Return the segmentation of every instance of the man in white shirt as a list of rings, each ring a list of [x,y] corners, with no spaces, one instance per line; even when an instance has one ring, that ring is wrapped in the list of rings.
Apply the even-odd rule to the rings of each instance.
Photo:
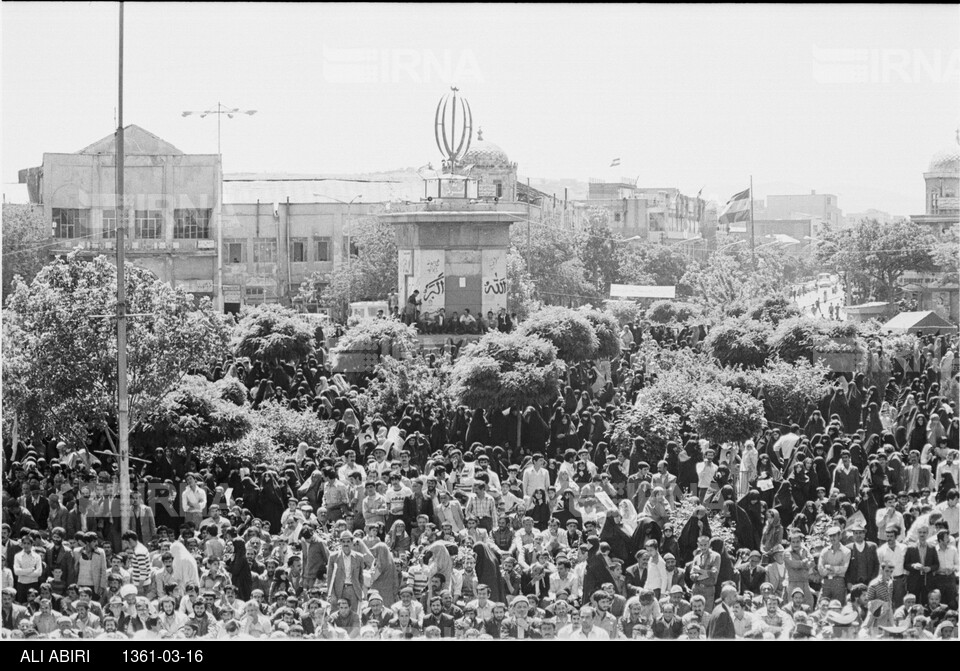
[[[575,629],[572,624],[565,626],[558,635],[558,638],[569,640],[610,640],[608,633],[599,627],[595,626],[596,610],[590,606],[583,606],[580,610],[580,627]]]
[[[648,539],[644,546],[649,556],[649,562],[647,566],[647,578],[643,588],[654,592],[658,600],[663,596],[667,594],[672,584],[672,577],[668,575],[665,561],[659,554],[659,543],[654,539]]]
[[[557,594],[562,591],[566,591],[570,596],[576,596],[580,594],[581,588],[580,578],[572,570],[570,562],[567,558],[561,558],[557,560],[556,566],[557,570],[550,577],[550,584],[549,591],[550,597],[555,599]]]
[[[27,599],[27,593],[31,588],[36,589],[39,584],[39,580],[43,572],[43,566],[41,554],[33,550],[35,539],[33,532],[22,537],[20,543],[22,550],[14,555],[13,572],[17,579],[17,601],[24,604]]]
[[[899,535],[901,539],[906,533],[903,515],[896,509],[897,501],[897,496],[893,493],[888,493],[884,498],[885,505],[886,507],[877,511],[875,520],[878,530],[885,530],[891,526],[897,526],[901,531]]]
[[[894,608],[900,607],[907,592],[906,580],[907,574],[904,565],[904,559],[907,547],[905,544],[898,542],[898,537],[901,532],[899,528],[894,525],[889,525],[885,531],[887,542],[878,546],[877,555],[881,566],[888,563],[893,565],[892,584],[892,603]]]
[[[712,449],[708,449],[704,451],[704,461],[697,464],[696,468],[698,475],[698,495],[702,503],[705,496],[706,492],[713,480],[714,476],[718,470],[718,466],[713,461],[714,453]]]
[[[949,531],[952,536],[957,537],[960,529],[960,506],[957,505],[960,500],[960,492],[955,488],[949,491],[947,495],[947,500],[937,505],[934,510],[941,513],[942,517],[949,525]]]
[[[360,473],[362,482],[366,480],[366,473],[364,468],[355,461],[356,455],[353,450],[347,450],[344,454],[346,462],[338,469],[338,478],[343,482],[349,482],[349,478],[352,473]]]
[[[546,492],[550,485],[550,474],[544,466],[545,462],[544,456],[539,453],[533,455],[533,463],[532,467],[524,471],[522,479],[523,485],[523,493],[525,497],[531,497],[536,490],[541,489]]]

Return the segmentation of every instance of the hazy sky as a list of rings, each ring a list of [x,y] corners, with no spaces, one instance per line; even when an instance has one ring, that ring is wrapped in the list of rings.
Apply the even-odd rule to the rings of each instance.
[[[259,111],[255,116],[223,121],[223,150],[225,171],[344,172],[384,170],[439,162],[431,128],[436,101],[455,83],[468,98],[485,138],[505,149],[523,177],[639,177],[642,186],[672,186],[724,200],[754,177],[758,196],[791,191],[835,192],[845,213],[873,207],[900,215],[923,212],[923,174],[933,152],[952,146],[960,117],[960,9],[955,6],[714,6],[440,5],[126,4],[125,123],[140,125],[189,153],[216,152],[216,119],[182,118],[180,112],[224,104]],[[41,164],[43,152],[74,152],[113,131],[117,78],[117,5],[104,3],[2,3],[2,181],[16,181],[16,169]]]

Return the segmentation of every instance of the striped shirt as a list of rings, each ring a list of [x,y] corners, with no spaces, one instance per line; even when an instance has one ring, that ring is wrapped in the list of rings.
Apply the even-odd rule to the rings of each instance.
[[[134,550],[133,559],[131,569],[131,581],[133,585],[140,587],[149,585],[151,577],[151,569],[149,553],[147,549],[142,543],[138,543]]]

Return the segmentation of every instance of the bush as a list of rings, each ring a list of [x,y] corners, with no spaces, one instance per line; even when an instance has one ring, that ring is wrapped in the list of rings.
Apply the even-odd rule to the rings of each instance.
[[[741,442],[753,436],[767,426],[762,403],[753,397],[735,389],[721,388],[712,390],[701,395],[694,403],[690,411],[690,421],[699,435],[714,443],[721,444],[727,442]]]
[[[721,371],[717,365],[709,356],[687,350],[682,350],[664,357],[661,361],[661,370],[654,384],[641,390],[636,405],[648,405],[666,412],[678,409],[686,415],[696,400],[708,388],[719,386]]]
[[[419,352],[399,361],[391,357],[384,357],[374,370],[375,379],[360,395],[358,400],[365,415],[369,417],[380,415],[385,418],[394,415],[398,409],[410,404],[420,408],[439,404],[438,390],[449,390],[449,379],[452,367],[448,356],[435,367],[431,368],[426,357]]]
[[[801,361],[791,363],[775,358],[760,371],[756,372],[767,420],[786,425],[795,422],[803,426],[807,418],[808,409],[815,406],[825,394],[828,386],[826,380],[829,370],[820,363],[813,364],[808,361]]]
[[[781,322],[771,334],[768,343],[771,354],[777,356],[787,362],[792,363],[802,360],[810,361],[818,346],[822,344],[824,339],[820,332],[820,326],[819,321],[803,317],[795,317]]]
[[[711,329],[704,342],[705,350],[724,366],[742,366],[746,368],[759,368],[766,362],[769,352],[767,342],[771,331],[768,323],[741,318],[737,319],[729,318]]]
[[[308,322],[290,309],[277,304],[263,304],[243,311],[234,333],[232,344],[237,356],[271,364],[282,362],[300,361],[314,352],[314,329]]]
[[[610,313],[602,312],[585,306],[579,310],[595,330],[598,341],[597,359],[609,359],[620,355],[622,345],[619,335],[619,328],[616,320]]]
[[[473,408],[498,409],[521,408],[531,404],[551,403],[559,394],[559,381],[564,372],[564,363],[558,360],[556,348],[550,343],[540,338],[519,333],[495,333],[488,334],[462,351],[451,372],[449,397],[456,404],[463,404]]]
[[[605,309],[611,313],[618,322],[621,327],[629,323],[637,325],[643,320],[645,312],[639,303],[633,301],[617,300],[609,300],[605,302]]]
[[[263,429],[279,450],[294,452],[301,441],[313,447],[329,446],[334,423],[329,420],[322,420],[312,411],[296,411],[269,399],[261,405],[255,416],[256,427]]]
[[[520,326],[519,331],[523,335],[539,337],[556,347],[557,356],[565,361],[577,362],[595,359],[599,348],[599,340],[591,323],[580,313],[573,309],[556,306],[552,306],[541,310],[533,314]]]
[[[763,299],[757,302],[753,302],[747,306],[745,314],[750,319],[761,321],[769,322],[776,325],[786,319],[798,316],[801,314],[798,308],[794,305],[792,301],[782,294],[778,294]]]
[[[348,328],[335,347],[331,350],[331,354],[337,354],[348,351],[379,349],[384,344],[384,340],[388,340],[394,347],[398,346],[402,351],[409,352],[417,349],[418,341],[415,329],[411,326],[407,326],[395,319],[366,318],[357,322]]]
[[[245,388],[240,403],[236,403],[233,398],[226,398],[236,389],[229,383],[213,383],[200,376],[186,376],[175,390],[164,397],[159,407],[147,415],[142,424],[142,432],[150,434],[150,443],[192,448],[210,445],[218,442],[238,439],[251,429],[253,422],[250,408],[245,403],[246,393]]]
[[[667,441],[680,441],[679,433],[681,422],[677,415],[665,412],[656,407],[644,404],[635,406],[622,413],[613,425],[612,444],[618,450],[629,449],[633,447],[636,438],[644,438],[644,445],[638,458],[653,465],[665,455]]]
[[[667,300],[661,300],[652,304],[646,315],[648,321],[660,324],[685,324],[692,320],[701,319],[702,313],[699,307],[691,303]]]

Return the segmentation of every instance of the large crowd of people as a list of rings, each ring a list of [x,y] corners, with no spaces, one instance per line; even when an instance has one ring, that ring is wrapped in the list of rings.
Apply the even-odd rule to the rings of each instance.
[[[231,360],[208,372],[209,379],[236,377],[256,405],[268,398],[336,422],[331,445],[302,445],[278,467],[225,456],[206,463],[163,444],[134,460],[129,519],[122,523],[116,460],[90,447],[61,441],[3,446],[3,636],[19,638],[197,639],[700,639],[957,638],[958,494],[957,336],[924,336],[911,358],[836,379],[821,402],[789,426],[772,426],[744,444],[710,444],[684,422],[681,439],[645,462],[642,438],[626,449],[613,447],[612,432],[620,414],[657,375],[655,361],[638,346],[646,338],[667,349],[700,348],[704,330],[624,326],[622,354],[604,372],[593,364],[570,366],[554,404],[500,412],[450,406],[442,399],[366,416],[357,398],[376,377],[353,384],[332,372],[322,349],[304,361],[271,366]]]

